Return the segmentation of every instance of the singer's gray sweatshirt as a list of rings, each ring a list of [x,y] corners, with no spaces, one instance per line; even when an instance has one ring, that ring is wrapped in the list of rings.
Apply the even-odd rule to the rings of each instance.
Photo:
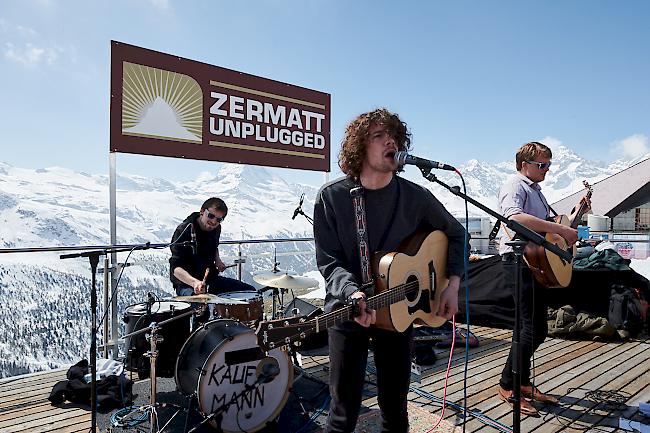
[[[398,245],[410,235],[419,230],[442,230],[449,239],[447,267],[447,276],[461,276],[463,267],[463,258],[464,228],[427,189],[395,175],[386,187],[376,190],[365,190],[365,200],[370,258],[375,251],[395,251]],[[328,312],[343,306],[346,299],[360,287],[362,281],[354,209],[349,191],[357,185],[349,178],[341,178],[323,186],[316,197],[314,212],[314,230],[317,264],[326,284],[325,310]],[[379,245],[381,238],[385,238],[383,244]]]

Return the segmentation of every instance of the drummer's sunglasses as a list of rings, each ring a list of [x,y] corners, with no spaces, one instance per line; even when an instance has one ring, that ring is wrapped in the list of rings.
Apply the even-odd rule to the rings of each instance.
[[[225,218],[225,216],[223,217],[218,216],[214,214],[213,214],[206,209],[203,211],[205,212],[208,219],[213,220],[211,219],[215,219],[219,222],[222,222]]]

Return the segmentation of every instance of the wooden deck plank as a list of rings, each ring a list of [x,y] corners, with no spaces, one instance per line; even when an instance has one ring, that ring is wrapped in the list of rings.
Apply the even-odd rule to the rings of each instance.
[[[562,366],[557,366],[553,369],[536,369],[536,378],[535,383],[545,391],[552,392],[546,389],[545,381],[548,377],[563,376],[572,371],[573,374],[578,374],[600,365],[600,361],[589,361],[594,354],[603,354],[611,353],[611,350],[603,345],[589,342],[572,342],[571,346],[575,350],[580,351],[580,355],[576,357],[575,362],[581,364],[581,371],[571,370],[572,366],[568,363]],[[485,387],[468,399],[468,406],[480,409],[487,415],[506,424],[510,424],[512,417],[512,409],[496,396],[497,382],[495,379],[491,387]],[[589,347],[596,347],[590,351],[585,352],[581,349],[585,343],[589,343]],[[483,425],[472,425],[472,421],[470,421],[471,431],[479,430]],[[567,353],[561,355],[566,359],[566,357],[571,357],[573,352],[567,349]],[[538,352],[542,351],[544,347],[543,345]]]
[[[39,389],[30,391],[20,394],[12,396],[6,399],[0,400],[0,409],[3,409],[17,405],[27,401],[30,401],[34,400],[39,401],[47,400],[51,389],[44,388]]]
[[[62,429],[77,425],[80,423],[88,423],[88,427],[90,427],[91,421],[91,414],[87,410],[84,414],[76,415],[61,414],[61,415],[48,419],[47,423],[43,424],[43,420],[35,420],[14,425],[3,429],[3,433],[8,433],[29,432],[38,433],[55,431],[59,431]]]
[[[595,350],[583,355],[573,363],[568,363],[542,373],[538,375],[536,382],[545,392],[561,395],[564,400],[569,389],[579,387],[590,380],[592,375],[602,371],[598,367],[619,363],[626,358],[630,347],[622,345],[614,348],[605,344],[599,344]],[[491,417],[505,423],[510,423],[512,418],[512,411],[510,407],[499,400],[493,392],[489,402],[491,408],[485,412]],[[550,425],[553,423],[541,423],[539,418],[531,417],[522,417],[522,423],[527,429],[521,431],[529,431],[541,424],[549,428],[549,431],[562,431]],[[548,390],[546,382],[550,378],[556,379],[556,387],[552,381],[548,384],[553,387]]]
[[[81,420],[81,421],[71,425],[64,427],[56,427],[50,430],[43,430],[43,433],[55,432],[58,433],[89,433],[91,428],[91,420]]]
[[[36,404],[32,404],[27,406],[14,408],[9,410],[0,412],[0,426],[2,426],[5,421],[10,421],[24,416],[28,416],[32,414],[48,410],[53,407],[49,401]]]
[[[585,413],[592,403],[586,396],[586,391],[598,389],[618,392],[626,397],[626,405],[621,413],[632,413],[632,402],[646,401],[650,396],[650,353],[648,344],[634,342],[618,344],[548,339],[536,353],[535,383],[544,391],[561,396],[564,406],[548,413],[544,407],[541,418],[522,417],[522,431],[582,433],[595,429],[602,433],[618,431],[614,426],[617,413],[605,407],[596,407]],[[0,432],[87,432],[90,427],[91,412],[76,405],[52,406],[46,398],[55,382],[65,379],[66,368],[12,378],[0,379]],[[510,347],[511,331],[482,327],[471,327],[472,332],[481,340],[481,346],[471,349],[467,369],[467,395],[469,409],[479,409],[492,418],[508,426],[512,423],[512,410],[496,397],[496,386]],[[413,385],[437,398],[442,398],[449,350],[437,350],[440,359],[433,365],[422,369],[422,383]],[[462,405],[464,389],[464,344],[457,344],[452,360],[447,389],[449,400]],[[327,382],[329,377],[329,359],[327,355],[303,356],[303,368],[308,375]],[[427,398],[411,392],[408,399],[435,414],[441,414],[441,408]],[[493,432],[497,430],[471,418],[465,427],[468,432]],[[371,394],[364,396],[363,405],[372,408],[377,406],[374,386],[370,385]],[[447,408],[445,419],[455,421],[458,413]]]
[[[26,382],[22,384],[9,387],[4,387],[0,386],[0,400],[4,399],[4,398],[20,392],[30,390],[37,389],[49,386],[51,390],[51,388],[54,384],[60,380],[65,380],[65,375],[58,377],[58,380],[53,380],[58,376],[53,376],[49,379],[44,379]]]
[[[588,397],[591,391],[609,391],[619,393],[638,376],[631,377],[625,374],[633,367],[648,362],[648,355],[644,346],[638,345],[631,350],[625,351],[612,362],[612,367],[603,372],[594,373],[592,370],[589,375],[582,375],[581,380],[585,382],[576,389],[572,389],[562,398],[563,402],[571,398],[570,404],[564,404],[559,410],[554,412],[556,418],[568,418],[573,423],[566,422],[562,425],[563,431],[583,431],[582,425],[605,425],[604,421],[612,410],[601,411],[602,406]],[[555,432],[550,424],[537,427],[534,431],[541,433],[548,432]],[[644,382],[646,387],[648,382]]]
[[[13,425],[19,425],[23,423],[43,423],[43,419],[48,422],[53,419],[59,419],[63,417],[65,418],[73,416],[78,416],[90,413],[89,409],[72,408],[64,411],[60,408],[55,407],[51,407],[40,411],[29,411],[29,413],[22,412],[17,414],[14,418],[3,420],[5,421],[0,421],[0,431],[4,431],[5,428],[8,428]]]
[[[500,349],[499,352],[492,353],[486,356],[480,357],[481,363],[470,363],[468,366],[468,381],[471,376],[477,377],[481,380],[487,380],[494,377],[495,374],[500,375],[500,371],[505,363],[510,347],[508,343]],[[565,342],[558,342],[555,344],[539,351],[539,360],[546,360],[548,356],[553,356],[570,345]],[[460,364],[453,367],[450,373],[450,379],[459,379],[450,382],[450,386],[456,383],[462,383],[462,379],[464,374],[464,365]],[[441,390],[445,385],[438,380],[437,384],[431,384],[433,390]]]
[[[43,377],[48,376],[59,376],[61,371],[63,371],[65,377],[65,372],[69,367],[60,368],[31,373],[5,378],[0,378],[0,386],[10,383],[15,382],[28,382],[32,380],[37,380]]]
[[[486,383],[491,382],[496,385],[509,350],[510,344],[506,344],[500,348],[499,352],[495,353],[489,351],[485,351],[486,355],[482,357],[475,357],[473,352],[471,359],[480,359],[481,363],[473,362],[468,365],[468,395],[471,396],[473,388],[482,389]],[[435,375],[427,376],[427,380],[416,386],[441,398],[443,396],[444,384],[444,376],[446,368],[446,363],[441,364],[439,370]],[[462,400],[463,378],[464,363],[457,363],[451,372],[454,379],[450,381],[447,387],[448,393],[447,397],[448,401]],[[539,351],[539,357],[545,360],[549,357],[556,356],[559,352],[558,346],[561,348],[572,343],[562,340],[558,340],[550,343],[545,349]],[[408,396],[419,403],[429,403],[426,399],[418,397],[413,393]],[[376,396],[366,400],[363,404],[370,404],[370,407],[377,407]],[[486,370],[486,375],[480,375],[481,370]],[[460,394],[455,394],[451,391],[460,391]]]
[[[28,392],[37,391],[41,391],[45,390],[50,393],[53,385],[59,381],[44,381],[42,382],[29,382],[25,384],[25,386],[7,390],[0,388],[0,401],[8,401],[15,397]]]
[[[477,391],[484,388],[484,384],[490,382],[494,385],[497,384],[503,367],[509,351],[509,345],[500,352],[498,357],[486,357],[480,358],[480,363],[475,362],[468,367],[468,394],[472,395],[472,391]],[[537,359],[541,363],[540,368],[545,363],[552,362],[564,351],[572,345],[567,342],[560,342],[539,350]],[[462,378],[463,372],[462,367],[458,367],[456,375],[460,379],[456,383],[452,383],[448,386],[449,396],[451,400],[463,397],[456,392],[462,391]],[[441,380],[429,387],[433,391],[442,391],[444,384]]]

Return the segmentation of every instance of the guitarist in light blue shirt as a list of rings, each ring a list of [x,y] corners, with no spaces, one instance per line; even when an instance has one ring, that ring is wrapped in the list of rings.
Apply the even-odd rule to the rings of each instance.
[[[500,211],[503,216],[514,220],[539,233],[554,233],[563,237],[570,246],[577,241],[577,230],[549,220],[550,214],[550,207],[541,191],[540,183],[545,179],[551,165],[552,151],[545,145],[538,142],[530,142],[523,145],[516,153],[516,167],[518,172],[509,179],[502,187],[499,194],[499,203]],[[522,398],[520,402],[521,414],[536,415],[538,410],[529,402],[533,400],[543,403],[558,404],[558,398],[540,392],[531,382],[531,356],[544,341],[548,333],[546,289],[537,283],[528,267],[524,267],[523,272],[520,304],[521,322],[520,346],[522,353],[521,380],[521,392]],[[512,347],[503,370],[498,389],[498,397],[512,406],[513,385],[512,364],[514,355]],[[514,260],[512,248],[506,244],[515,235],[508,231],[506,227],[502,227],[499,252],[506,260]],[[512,288],[514,283],[509,281]]]

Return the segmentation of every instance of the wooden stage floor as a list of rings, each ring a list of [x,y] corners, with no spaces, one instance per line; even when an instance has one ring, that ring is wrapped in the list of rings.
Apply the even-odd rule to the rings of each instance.
[[[521,431],[545,433],[556,432],[619,432],[619,417],[643,420],[638,413],[638,403],[650,401],[650,347],[648,342],[611,343],[547,339],[537,352],[535,359],[535,383],[542,391],[558,396],[561,402],[559,407],[540,407],[540,417],[522,416]],[[91,415],[87,409],[72,405],[52,407],[47,399],[54,383],[65,378],[65,369],[59,369],[0,380],[0,432],[80,432],[89,430]],[[482,327],[472,327],[472,331],[480,340],[480,346],[470,350],[467,378],[467,404],[469,410],[478,411],[507,426],[512,426],[512,413],[509,407],[496,397],[496,385],[509,348],[511,331]],[[437,419],[441,408],[432,400],[443,397],[445,372],[449,351],[438,350],[438,362],[423,369],[420,383],[413,382],[409,402],[432,412]],[[458,404],[463,404],[464,346],[455,350],[447,387],[447,400]],[[310,375],[326,380],[328,375],[328,356],[304,356],[302,365]],[[499,430],[470,417],[466,427],[467,432],[495,432]],[[373,388],[369,385],[369,391],[363,403],[369,409],[377,406]],[[452,423],[460,422],[459,412],[448,407],[445,413],[446,420]],[[453,431],[463,431],[460,426]],[[369,382],[375,378],[370,374]]]

